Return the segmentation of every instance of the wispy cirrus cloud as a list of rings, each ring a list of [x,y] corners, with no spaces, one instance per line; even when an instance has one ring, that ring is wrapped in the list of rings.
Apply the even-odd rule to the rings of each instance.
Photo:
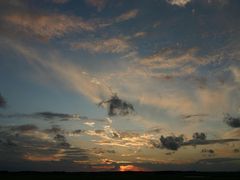
[[[5,23],[7,28],[11,31],[11,28],[15,28],[20,33],[30,34],[39,38],[48,40],[49,39],[62,37],[68,33],[93,32],[98,29],[107,27],[117,23],[129,20],[136,17],[138,13],[138,10],[130,10],[118,16],[111,18],[97,19],[91,18],[93,19],[85,19],[79,16],[71,15],[56,13],[46,13],[41,12],[35,13],[31,12],[31,11],[27,13],[23,11],[17,11],[13,13],[9,13],[3,14],[1,18]]]
[[[50,72],[52,78],[63,83],[64,87],[68,89],[82,94],[87,97],[94,102],[99,103],[104,97],[108,97],[110,93],[108,87],[102,82],[98,80],[84,70],[81,66],[77,66],[74,64],[63,60],[63,57],[59,53],[47,51],[45,55],[48,56],[48,60],[45,59],[40,52],[36,50],[29,47],[24,46],[17,44],[9,43],[10,46],[18,53],[24,57],[32,66],[36,68],[40,68],[38,73],[43,73],[46,69],[51,70],[51,74]]]
[[[126,12],[115,18],[116,23],[117,22],[121,22],[129,20],[134,18],[138,15],[139,11],[138,9],[132,9],[134,10],[130,10]]]
[[[69,16],[61,14],[40,14],[38,15],[34,14],[35,15],[24,13],[20,13],[18,14],[9,14],[4,16],[3,19],[8,23],[18,28],[19,31],[22,31],[26,33],[32,33],[38,37],[48,39],[50,39],[54,37],[60,37],[69,32],[76,31],[94,31],[97,25],[92,22],[82,19],[84,18],[73,16]]]
[[[196,55],[197,51],[194,47],[193,49],[190,49],[185,52],[178,53],[177,51],[169,50],[168,50],[158,53],[152,55],[144,58],[139,61],[139,64],[147,68],[148,74],[155,77],[168,77],[170,78],[175,77],[179,77],[189,75],[195,73],[198,67],[199,66],[204,65],[208,63],[207,59]]]
[[[88,51],[92,53],[122,53],[127,52],[130,48],[131,47],[127,41],[123,38],[109,38],[111,39],[106,39],[89,42],[79,42],[71,43],[72,48],[75,49],[80,49]]]

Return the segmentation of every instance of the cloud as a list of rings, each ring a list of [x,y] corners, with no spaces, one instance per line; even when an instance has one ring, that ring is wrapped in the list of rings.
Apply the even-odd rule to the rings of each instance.
[[[63,120],[81,120],[88,119],[88,118],[84,116],[80,116],[79,114],[66,114],[62,113],[46,112],[39,112],[35,113],[31,116],[41,117],[47,120],[51,120],[58,119],[65,121]]]
[[[81,42],[73,43],[71,44],[72,48],[77,49],[81,49],[86,50],[92,53],[120,53],[127,52],[130,48],[130,46],[128,42],[122,38],[109,38],[111,39],[106,39],[97,41],[89,42]]]
[[[24,163],[23,164],[27,161],[34,161],[38,162],[43,161],[69,161],[73,162],[76,160],[88,160],[89,157],[87,152],[80,148],[74,147],[70,144],[68,142],[66,138],[63,134],[57,134],[52,137],[50,132],[43,130],[41,130],[35,126],[27,124],[23,125],[15,126],[1,126],[0,135],[1,133],[0,144],[0,162]]]
[[[88,118],[89,117],[78,115],[80,114],[66,114],[62,113],[48,112],[35,112],[37,113],[27,114],[0,114],[0,118],[32,118],[36,119],[43,118],[45,120],[51,121],[55,120],[62,121],[79,120],[87,120]],[[98,121],[102,121],[104,120],[93,119],[92,120]]]
[[[187,146],[192,145],[190,146],[202,145],[217,144],[222,144],[230,142],[236,142],[240,141],[240,139],[215,139],[213,140],[191,140],[187,141],[182,144],[183,146]]]
[[[197,54],[197,48],[193,48],[183,52],[176,50],[169,49],[161,51],[150,56],[148,56],[139,60],[138,62],[140,66],[144,66],[147,70],[147,74],[153,77],[157,77],[161,78],[170,79],[176,77],[180,77],[188,75],[195,73],[195,72],[198,67],[206,64],[209,63],[207,59],[199,56]]]
[[[45,56],[40,52],[33,49],[29,47],[26,47],[23,45],[9,42],[9,46],[12,47],[18,53],[24,57],[31,65],[39,70],[39,75],[43,76],[47,73],[44,72],[47,71],[50,73],[43,80],[49,82],[49,79],[57,81],[61,83],[63,88],[67,88],[68,90],[72,90],[81,94],[87,97],[92,101],[98,103],[102,98],[106,97],[110,94],[109,89],[102,81],[90,74],[84,69],[82,67],[70,62],[55,51],[44,51]],[[96,83],[96,79],[97,81],[99,83]],[[48,77],[51,76],[51,78]]]
[[[238,83],[240,82],[240,68],[236,67],[233,67],[233,66],[229,68],[233,75],[234,76],[234,80]]]
[[[199,133],[197,132],[193,134],[193,139],[191,139],[187,141],[184,140],[183,135],[177,136],[168,136],[166,137],[162,136],[160,137],[160,141],[152,141],[151,144],[156,148],[165,148],[171,150],[178,150],[180,147],[185,146],[194,146],[201,145],[218,144],[218,143],[221,144],[231,142],[236,142],[240,141],[240,139],[220,139],[208,140],[206,139],[206,135],[203,133]]]
[[[2,13],[0,18],[3,22],[0,23],[5,23],[5,28],[10,31],[14,28],[16,32],[24,34],[29,36],[30,35],[34,36],[42,40],[47,40],[55,38],[60,38],[70,33],[85,33],[89,32],[91,33],[99,29],[107,27],[120,22],[127,21],[137,16],[138,10],[131,10],[120,15],[115,17],[109,18],[99,18],[85,19],[79,16],[65,14],[55,13],[48,13],[40,11],[34,12],[27,8],[23,10],[16,9],[7,13]]]
[[[91,127],[94,127],[95,123],[96,122],[85,122],[84,124]]]
[[[166,2],[172,5],[175,5],[181,7],[185,7],[189,2],[190,4],[191,0],[166,0]]]
[[[133,35],[133,37],[137,38],[140,37],[144,37],[147,33],[142,31],[140,32],[138,32]]]
[[[131,114],[134,112],[134,108],[133,105],[127,102],[120,99],[117,95],[113,95],[109,100],[103,101],[100,102],[99,105],[100,106],[104,104],[108,104],[108,115],[110,116],[114,116],[118,115],[123,116]]]
[[[4,97],[0,94],[0,108],[2,108],[6,107],[6,101]]]
[[[214,154],[216,152],[214,150],[210,149],[202,149],[201,152],[203,153]]]
[[[240,118],[237,117],[233,117],[228,114],[226,114],[224,118],[224,122],[228,125],[233,128],[239,128],[240,126]]]
[[[235,153],[239,153],[240,151],[240,150],[236,148],[232,151]]]
[[[40,15],[34,14],[21,13],[17,14],[9,14],[4,16],[3,19],[18,30],[29,34],[33,34],[40,38],[49,39],[56,37],[60,37],[64,35],[69,32],[78,31],[94,31],[96,27],[94,23],[85,20],[80,17],[63,15],[61,14],[38,14]]]
[[[161,136],[160,140],[163,147],[170,150],[176,150],[181,147],[181,144],[182,146],[184,140],[182,135],[177,137],[175,136],[166,136],[168,137]]]
[[[64,130],[57,125],[53,125],[50,129],[46,129],[45,132],[49,134],[53,134],[64,133]]]
[[[215,165],[219,163],[224,164],[225,164],[232,161],[240,161],[240,158],[214,158],[212,159],[202,159],[196,162],[198,164],[205,164],[205,165],[209,164],[213,164]],[[223,166],[226,167],[226,166],[227,165]]]
[[[26,124],[26,125],[12,126],[11,129],[12,131],[23,132],[34,131],[38,130],[38,127],[36,125],[30,124]]]
[[[196,132],[193,134],[193,140],[199,140],[203,141],[206,140],[206,136],[205,133],[201,132],[202,133]]]
[[[240,137],[240,128],[233,128],[235,129],[231,129],[231,130],[224,133],[223,137],[228,138],[236,138]]]
[[[134,18],[138,15],[139,11],[138,9],[134,9],[129,11],[128,11],[115,18],[116,23],[117,22],[121,22],[129,20]]]
[[[195,117],[204,117],[209,115],[207,114],[189,114],[187,115],[182,115],[183,120],[184,119],[187,119]]]
[[[97,8],[98,11],[100,11],[104,9],[106,5],[108,0],[86,0],[87,4],[88,4],[96,8]]]
[[[54,138],[54,139],[58,144],[59,145],[61,146],[59,147],[66,147],[67,148],[71,146],[67,141],[64,135],[60,134],[57,134]]]

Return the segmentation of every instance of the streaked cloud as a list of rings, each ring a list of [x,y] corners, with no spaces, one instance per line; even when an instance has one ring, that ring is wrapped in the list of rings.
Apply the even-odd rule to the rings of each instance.
[[[96,26],[93,22],[87,21],[80,17],[63,15],[64,14],[43,14],[35,15],[24,13],[20,14],[12,14],[6,15],[3,17],[6,22],[15,27],[20,31],[27,33],[32,33],[38,37],[46,39],[50,39],[56,37],[60,37],[64,35],[69,32],[78,31],[94,31],[96,27]]]
[[[125,39],[121,38],[112,38],[108,39],[100,40],[89,42],[79,42],[73,43],[71,44],[72,48],[77,49],[81,49],[89,51],[91,53],[121,53],[129,51],[130,47],[131,47],[129,44]]]
[[[57,53],[47,52],[50,54],[44,54],[48,56],[48,60],[46,61],[45,57],[44,57],[37,51],[28,47],[10,44],[16,51],[18,53],[19,53],[24,56],[29,63],[32,63],[33,67],[39,68],[40,64],[43,69],[40,70],[40,72],[44,73],[44,69],[50,69],[54,79],[54,77],[63,84],[66,88],[82,94],[89,98],[96,103],[99,102],[110,93],[108,87],[107,87],[103,84],[98,84],[101,82],[96,83],[96,78],[87,73],[83,68],[79,66],[75,66],[75,65],[69,62],[63,60],[63,57],[59,56],[61,55]],[[95,81],[92,80],[94,79]]]
[[[184,135],[176,136],[165,136],[167,137],[161,136],[160,139],[160,143],[153,141],[151,142],[154,147],[159,148],[165,148],[167,149],[176,151],[177,150],[183,146],[190,146],[205,145],[218,144],[222,144],[232,142],[239,142],[240,140],[240,139],[214,139],[210,140],[206,139],[206,135],[204,133],[200,133],[196,132],[195,134],[194,132],[192,139],[186,141],[184,138]]]
[[[115,21],[117,22],[121,22],[129,20],[134,18],[138,15],[139,11],[138,9],[132,9],[134,10],[130,10],[124,13],[117,17],[116,17]]]

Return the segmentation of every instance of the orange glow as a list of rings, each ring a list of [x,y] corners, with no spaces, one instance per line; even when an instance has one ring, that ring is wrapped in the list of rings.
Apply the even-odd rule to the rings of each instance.
[[[123,172],[126,171],[144,171],[144,169],[133,165],[122,165],[119,167],[119,171]]]
[[[34,161],[58,161],[61,159],[59,157],[53,156],[37,156],[29,155],[25,155],[24,158],[25,160]]]
[[[110,166],[102,165],[104,166],[92,166],[93,169],[99,171],[99,170],[102,171],[107,171],[112,170],[116,167],[112,165]]]

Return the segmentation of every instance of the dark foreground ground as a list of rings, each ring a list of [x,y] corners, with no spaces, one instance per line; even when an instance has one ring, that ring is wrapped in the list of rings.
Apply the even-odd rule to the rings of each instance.
[[[65,179],[83,179],[83,180],[87,179],[91,179],[95,180],[102,179],[106,180],[111,179],[117,180],[120,179],[128,179],[137,180],[142,179],[151,180],[155,179],[164,180],[174,179],[178,180],[185,179],[224,179],[228,180],[229,179],[231,180],[240,179],[240,172],[96,172],[88,172],[90,173],[84,172],[73,173],[59,172],[14,172],[16,173],[10,172],[0,172],[0,178],[1,180],[10,179],[21,179],[28,180],[43,179],[41,180],[50,179],[60,179],[58,180]]]

